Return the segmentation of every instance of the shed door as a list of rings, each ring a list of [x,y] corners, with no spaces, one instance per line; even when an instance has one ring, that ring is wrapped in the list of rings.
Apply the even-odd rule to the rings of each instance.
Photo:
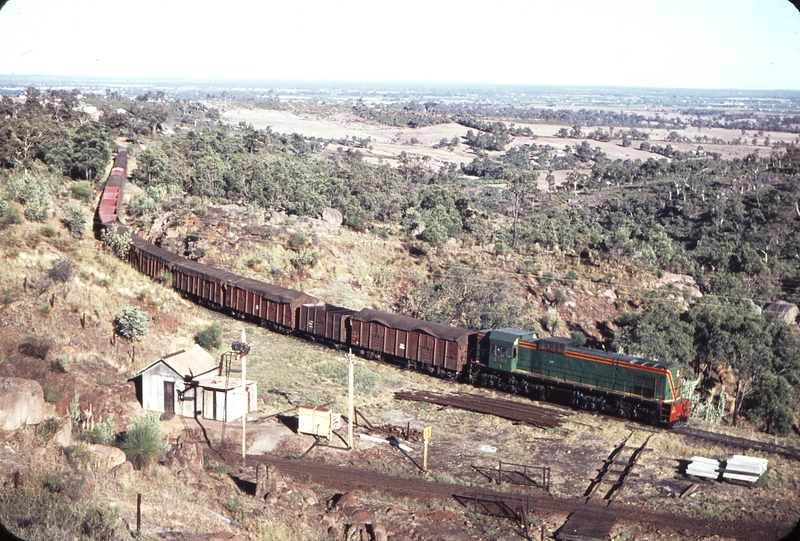
[[[215,419],[215,393],[213,390],[209,390],[205,389],[203,393],[204,397],[203,410],[203,417],[209,419]]]
[[[164,381],[164,413],[175,413],[175,409],[174,405],[175,401],[175,386],[174,382],[168,381]]]

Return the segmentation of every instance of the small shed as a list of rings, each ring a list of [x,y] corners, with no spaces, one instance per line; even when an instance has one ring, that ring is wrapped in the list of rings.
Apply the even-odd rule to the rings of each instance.
[[[141,379],[141,401],[144,409],[160,412],[173,413],[186,417],[202,416],[207,419],[225,421],[232,421],[241,417],[246,395],[248,412],[257,411],[257,382],[247,380],[243,392],[241,378],[225,376],[222,372],[220,362],[197,344],[190,348],[172,353],[152,363],[137,374]]]

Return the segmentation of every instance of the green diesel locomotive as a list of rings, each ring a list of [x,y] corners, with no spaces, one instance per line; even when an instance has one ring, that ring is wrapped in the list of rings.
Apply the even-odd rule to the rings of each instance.
[[[680,398],[679,393],[682,370],[681,365],[649,360],[580,346],[577,341],[558,337],[540,338],[533,332],[510,328],[480,331],[477,335],[475,362],[471,363],[469,377],[472,383],[592,411],[599,411],[622,417],[668,426],[688,420],[689,400]]]

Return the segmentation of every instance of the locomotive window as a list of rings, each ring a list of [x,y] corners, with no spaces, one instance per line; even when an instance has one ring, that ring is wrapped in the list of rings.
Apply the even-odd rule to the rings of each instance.
[[[509,348],[505,346],[494,345],[494,355],[496,356],[509,357]]]
[[[634,376],[634,394],[640,395],[646,398],[653,398],[655,393],[655,379],[646,377],[638,376]]]

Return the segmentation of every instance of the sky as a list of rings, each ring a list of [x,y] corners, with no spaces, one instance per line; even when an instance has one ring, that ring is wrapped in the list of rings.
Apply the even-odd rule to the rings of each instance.
[[[787,0],[548,0],[405,0],[398,2],[367,0],[227,0],[219,2],[200,0],[140,0],[134,3],[102,0],[10,0],[0,10],[0,74],[123,76],[143,78],[207,78],[437,82],[788,90],[800,90],[800,12]]]

